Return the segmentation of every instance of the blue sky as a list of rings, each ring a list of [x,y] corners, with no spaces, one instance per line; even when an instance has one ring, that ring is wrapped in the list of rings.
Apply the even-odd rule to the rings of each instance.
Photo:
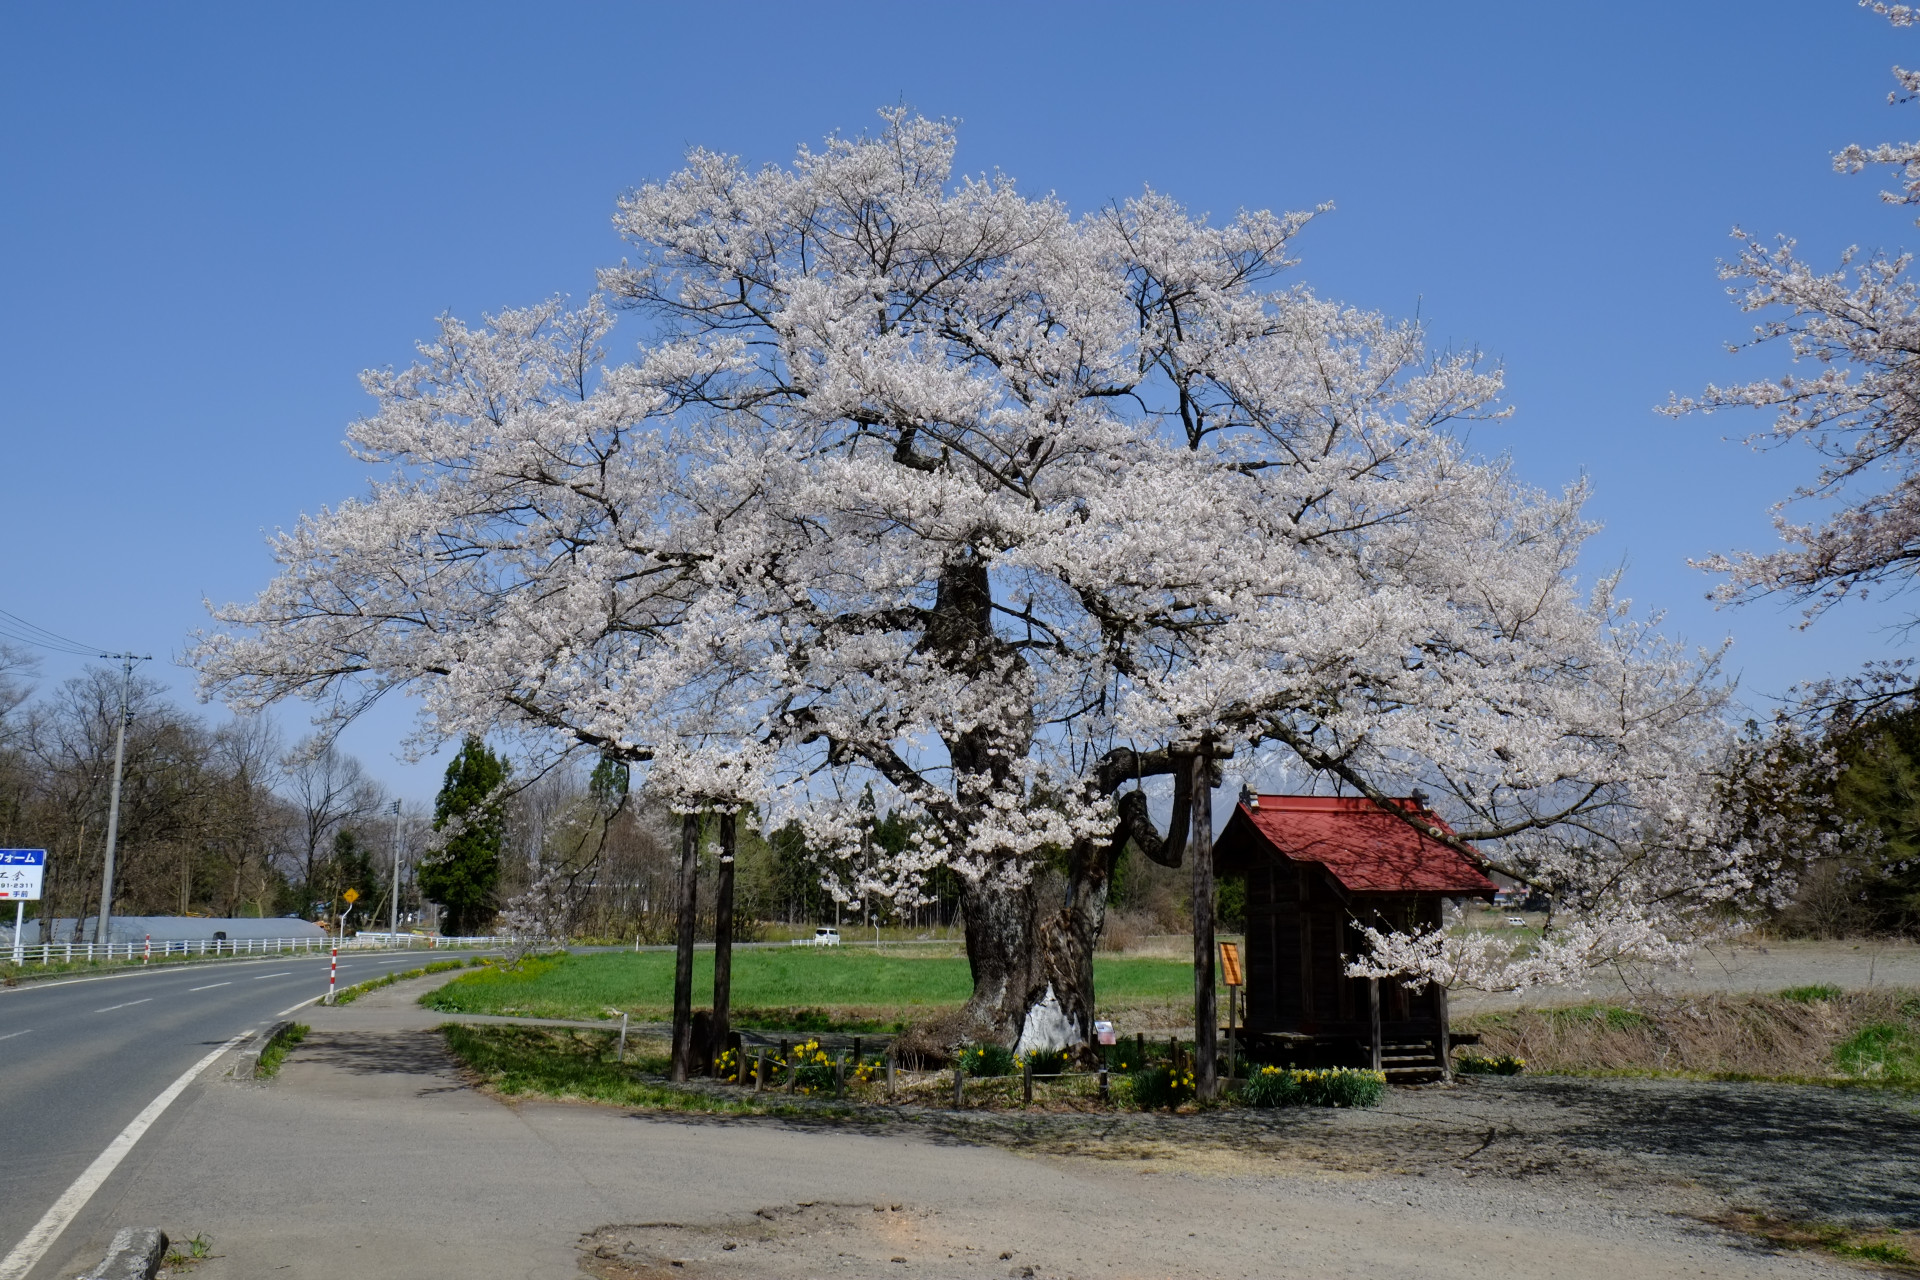
[[[1726,354],[1746,328],[1714,274],[1731,226],[1791,234],[1822,264],[1850,243],[1898,248],[1920,239],[1907,214],[1877,202],[1878,178],[1833,175],[1835,149],[1920,133],[1920,110],[1886,104],[1892,63],[1920,64],[1920,29],[1897,30],[1844,0],[1740,5],[762,5],[4,6],[0,14],[0,450],[6,509],[0,607],[88,643],[154,652],[156,673],[188,694],[192,675],[171,664],[205,617],[200,600],[249,596],[269,577],[265,533],[359,489],[365,476],[339,442],[364,407],[357,372],[406,360],[443,309],[464,315],[592,288],[593,269],[621,256],[608,219],[622,189],[670,173],[689,144],[780,162],[800,143],[868,128],[883,103],[961,119],[961,167],[998,168],[1080,210],[1154,186],[1203,211],[1338,205],[1302,237],[1299,277],[1330,298],[1425,319],[1437,344],[1477,345],[1506,366],[1516,417],[1474,436],[1541,486],[1592,478],[1593,571],[1626,564],[1629,593],[1692,641],[1736,640],[1731,660],[1751,701],[1900,648],[1885,606],[1852,606],[1803,632],[1790,605],[1714,611],[1687,556],[1771,543],[1767,507],[1809,469],[1805,455],[1756,456],[1729,442],[1759,420],[1666,420],[1651,409],[1671,392],[1778,371],[1772,356]],[[395,706],[353,728],[345,744],[409,799],[430,796],[440,769],[396,758],[407,712]],[[70,676],[79,664],[48,654],[42,679]]]

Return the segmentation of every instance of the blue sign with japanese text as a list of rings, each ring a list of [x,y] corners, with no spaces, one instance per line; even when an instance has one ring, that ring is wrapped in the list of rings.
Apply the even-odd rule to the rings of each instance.
[[[0,849],[0,900],[37,900],[41,897],[46,851],[42,849]]]

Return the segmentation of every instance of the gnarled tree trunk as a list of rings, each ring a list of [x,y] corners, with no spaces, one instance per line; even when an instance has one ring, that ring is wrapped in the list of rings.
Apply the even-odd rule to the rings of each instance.
[[[1118,858],[1130,841],[1156,863],[1175,868],[1182,866],[1192,817],[1195,774],[1212,783],[1212,763],[1197,769],[1192,748],[1147,754],[1116,753],[1098,783],[1110,791],[1142,775],[1172,773],[1174,780],[1173,812],[1164,838],[1152,822],[1144,794],[1136,789],[1120,797],[1120,822],[1108,840],[1079,840],[1071,852],[1058,905],[1045,900],[1040,884],[969,883],[963,888],[962,901],[974,991],[964,1011],[960,1038],[1034,1048],[1083,1048],[1091,1042],[1096,1003],[1093,964]]]

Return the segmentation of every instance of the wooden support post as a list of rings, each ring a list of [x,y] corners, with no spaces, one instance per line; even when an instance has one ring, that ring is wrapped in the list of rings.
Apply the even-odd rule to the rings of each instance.
[[[858,1067],[862,1054],[862,1038],[855,1036],[852,1041],[852,1054],[853,1064]]]
[[[756,1052],[753,1073],[753,1091],[757,1094],[763,1090],[766,1072],[766,1051],[762,1049]]]
[[[1218,1015],[1216,999],[1216,956],[1212,814],[1212,738],[1203,734],[1199,749],[1192,761],[1191,835],[1189,840],[1195,972],[1195,1048],[1194,1077],[1196,1098],[1206,1101],[1218,1095],[1217,1062]]]
[[[1227,1058],[1227,1075],[1230,1080],[1235,1077],[1237,1064],[1236,1013],[1238,987],[1228,987],[1228,1035]]]
[[[710,1046],[705,1050],[709,1059],[715,1058],[728,1047],[730,1035],[730,995],[735,873],[736,831],[736,815],[729,811],[719,815],[720,855],[716,878],[716,901],[714,983]]]
[[[1437,1042],[1438,1053],[1443,1080],[1450,1082],[1453,1078],[1451,1063],[1451,1049],[1448,998],[1447,988],[1436,985],[1434,989],[1439,1028]]]
[[[844,1096],[846,1071],[846,1050],[836,1052],[834,1064],[834,1075],[835,1087],[834,1096],[838,1098]]]
[[[1147,1060],[1144,1037],[1144,1033],[1136,1033],[1136,1045],[1135,1066],[1144,1070]]]
[[[1030,1107],[1032,1103],[1033,1089],[1033,1071],[1032,1062],[1030,1058],[1023,1065],[1023,1107]]]
[[[1103,1061],[1098,1074],[1098,1096],[1101,1101],[1106,1101],[1110,1098],[1109,1081],[1109,1073],[1106,1065]]]
[[[1371,1030],[1371,1066],[1376,1072],[1383,1069],[1383,1058],[1382,1030],[1379,985],[1379,980],[1375,978],[1368,981],[1370,1026]]]
[[[962,1109],[964,1105],[964,1088],[966,1076],[963,1068],[956,1066],[954,1070],[953,1087],[954,1099],[953,1104],[955,1109]]]
[[[890,1050],[886,1060],[886,1086],[889,1099],[895,1097],[896,1083],[896,1059]]]
[[[699,814],[683,814],[673,1006],[672,1039],[669,1079],[675,1082],[685,1082],[691,1073],[696,1053],[692,1032],[692,971],[697,919],[696,908],[698,839],[700,824]]]

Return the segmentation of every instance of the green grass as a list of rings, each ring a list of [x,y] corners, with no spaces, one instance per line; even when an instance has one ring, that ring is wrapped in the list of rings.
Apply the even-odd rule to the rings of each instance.
[[[1915,1260],[1908,1250],[1898,1243],[1879,1241],[1860,1244],[1842,1242],[1825,1246],[1840,1256],[1898,1266],[1912,1266]]]
[[[255,1069],[255,1077],[261,1079],[270,1078],[276,1075],[292,1047],[302,1042],[310,1030],[307,1024],[293,1023],[284,1028],[264,1046]]]
[[[735,1024],[793,1030],[881,1030],[966,1001],[972,987],[965,958],[865,951],[849,946],[838,949],[773,948],[736,951],[733,960],[732,997]],[[579,1019],[606,1018],[610,1009],[652,1020],[670,1015],[674,956],[667,952],[621,952],[531,959],[515,970],[493,965],[462,977],[422,997],[422,1004],[440,1011]],[[1193,967],[1187,962],[1156,957],[1097,957],[1094,978],[1102,1005],[1191,1001]],[[712,987],[712,952],[696,953],[694,987],[703,1005]]]
[[[1784,989],[1779,994],[1780,998],[1793,1002],[1809,1004],[1838,999],[1842,994],[1841,989],[1835,986],[1824,984],[1817,984]]]
[[[1864,1230],[1837,1223],[1780,1218],[1754,1209],[1735,1209],[1708,1220],[1722,1226],[1742,1231],[1794,1250],[1816,1249],[1839,1257],[1873,1263],[1903,1274],[1920,1274],[1920,1263],[1909,1246],[1913,1241],[1913,1233],[1894,1230]]]
[[[431,974],[447,972],[485,963],[478,959],[437,961],[405,972],[393,972],[337,991],[331,1003],[336,1006],[352,1003],[361,996],[401,981]]]
[[[665,1060],[643,1059],[630,1054],[624,1064],[614,1062],[616,1036],[610,1033],[536,1027],[447,1025],[440,1028],[451,1052],[488,1085],[506,1096],[535,1096],[584,1100],[635,1108],[726,1114],[782,1114],[794,1109],[783,1104],[717,1096],[700,1091],[677,1088],[642,1076],[665,1070]]]
[[[1545,1012],[1554,1020],[1566,1023],[1591,1021],[1604,1024],[1608,1030],[1622,1031],[1650,1025],[1652,1020],[1648,1015],[1638,1010],[1613,1005],[1585,1004],[1552,1009]]]
[[[1906,1085],[1920,1085],[1920,1034],[1912,1026],[1882,1022],[1866,1025],[1834,1048],[1834,1062],[1841,1070],[1860,1079]]]

